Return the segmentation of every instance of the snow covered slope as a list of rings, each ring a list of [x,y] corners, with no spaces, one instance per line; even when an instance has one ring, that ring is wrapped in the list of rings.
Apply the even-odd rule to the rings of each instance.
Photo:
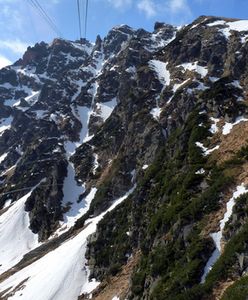
[[[0,243],[1,247],[0,254],[0,273],[5,272],[19,262],[25,254],[34,248],[38,246],[38,238],[37,234],[32,233],[29,227],[29,220],[28,213],[24,211],[24,206],[26,201],[32,193],[30,192],[24,196],[11,205],[7,210],[0,215]]]
[[[65,242],[60,246],[29,266],[18,272],[5,281],[0,284],[0,291],[8,291],[2,296],[7,295],[8,299],[20,299],[31,300],[35,299],[40,300],[77,300],[79,295],[82,293],[89,293],[100,284],[94,281],[89,282],[89,270],[87,266],[87,262],[85,256],[88,236],[96,231],[96,227],[99,221],[109,212],[113,210],[116,206],[120,204],[133,192],[134,188],[133,188],[122,197],[114,202],[107,210],[96,217],[86,221],[85,228],[75,236]]]

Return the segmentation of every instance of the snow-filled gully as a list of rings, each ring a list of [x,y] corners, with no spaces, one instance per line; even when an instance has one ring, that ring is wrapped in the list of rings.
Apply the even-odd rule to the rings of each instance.
[[[90,293],[96,288],[99,283],[94,280],[89,281],[89,270],[85,256],[88,236],[94,233],[100,220],[109,212],[122,202],[132,193],[135,188],[135,186],[122,197],[118,199],[104,212],[98,216],[87,220],[85,223],[86,227],[75,236],[65,242],[58,248],[50,252],[32,264],[11,276],[0,284],[0,291],[6,291],[3,296],[8,296],[8,299],[45,300],[76,300],[81,293]]]
[[[165,63],[161,61],[157,60],[150,60],[149,63],[149,67],[155,72],[157,77],[162,85],[163,86],[162,91],[168,86],[170,85],[171,78],[170,77],[170,73],[168,69],[167,68],[168,63]],[[160,115],[162,110],[161,109],[159,106],[159,100],[158,102],[159,97],[157,97],[156,102],[156,107],[151,110],[150,113],[153,117],[155,120],[159,120]]]
[[[97,189],[93,187],[87,197],[80,202],[79,202],[79,196],[85,192],[85,188],[84,184],[79,185],[75,178],[76,177],[74,165],[70,161],[70,157],[75,153],[76,149],[84,143],[90,140],[93,136],[89,136],[89,126],[90,118],[94,113],[93,109],[98,88],[98,82],[94,82],[91,89],[92,99],[91,107],[83,106],[75,106],[71,104],[71,110],[74,115],[81,123],[82,127],[79,136],[79,142],[66,141],[64,145],[68,162],[67,175],[64,182],[63,193],[64,195],[62,203],[65,208],[70,207],[70,210],[64,214],[64,221],[60,224],[61,226],[54,235],[59,235],[74,225],[76,220],[86,213],[89,208],[89,206],[95,195]],[[97,108],[100,110],[100,115],[104,121],[110,116],[117,103],[116,98],[115,98],[108,102],[97,104]],[[97,66],[91,70],[93,75],[99,75],[101,72],[105,62],[102,56],[97,61]],[[77,98],[80,93],[82,86],[86,86],[84,82],[79,82],[78,90],[72,99],[72,103]],[[95,172],[98,165],[95,164],[93,172]],[[95,154],[95,161],[97,164],[97,154]]]
[[[79,202],[79,196],[85,192],[84,184],[79,185],[75,178],[76,177],[74,165],[69,160],[75,151],[77,147],[77,143],[72,142],[68,141],[65,143],[65,147],[68,163],[67,171],[67,175],[64,180],[63,191],[63,195],[62,206],[69,209],[64,215],[64,219],[62,223],[61,221],[60,227],[55,233],[55,235],[60,235],[66,230],[73,226],[78,218],[82,216],[88,210],[90,203],[94,197],[96,190],[94,187],[87,196],[87,197]],[[80,135],[80,140],[83,140],[87,134],[87,130],[88,126],[86,127],[85,120],[82,124],[82,129]]]
[[[204,269],[204,274],[203,274],[201,279],[201,283],[205,283],[206,277],[211,270],[213,266],[220,256],[221,254],[221,242],[223,235],[223,231],[226,224],[230,218],[232,214],[233,208],[235,204],[235,200],[240,196],[248,192],[248,190],[243,184],[238,186],[237,186],[236,190],[233,194],[232,198],[227,202],[226,207],[226,211],[223,218],[220,222],[220,230],[217,232],[211,233],[211,236],[214,242],[216,248],[215,249],[208,261]]]
[[[79,185],[75,178],[76,177],[74,165],[70,161],[70,157],[74,154],[76,150],[80,145],[86,141],[89,136],[89,124],[90,116],[92,113],[92,108],[88,108],[87,106],[79,106],[75,107],[71,105],[71,108],[74,115],[81,123],[82,127],[79,136],[79,142],[75,142],[67,141],[64,144],[65,149],[68,163],[67,171],[67,175],[64,181],[63,192],[64,196],[62,202],[63,207],[69,207],[69,211],[64,214],[64,221],[60,223],[60,227],[55,233],[55,235],[60,235],[66,230],[67,230],[75,224],[76,220],[86,213],[89,208],[89,206],[94,197],[97,190],[96,188],[92,188],[90,192],[85,199],[79,202],[79,196],[85,192],[85,188],[84,184]],[[76,95],[80,94],[77,91]]]

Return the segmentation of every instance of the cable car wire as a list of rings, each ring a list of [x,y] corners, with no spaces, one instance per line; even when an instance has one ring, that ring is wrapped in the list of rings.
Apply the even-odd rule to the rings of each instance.
[[[56,34],[57,35],[60,37],[62,37],[62,33],[61,32],[54,22],[49,16],[43,8],[38,1],[39,0],[28,0],[29,3],[36,9],[39,14],[45,21]]]
[[[81,20],[80,3],[80,0],[77,0],[77,8],[78,14],[79,28],[80,40],[81,42],[82,36],[82,32],[81,25],[82,27],[81,23],[82,25]]]
[[[86,40],[87,33],[87,29],[88,15],[88,10],[89,2],[90,1],[86,0],[86,4],[85,19],[85,30],[84,35]]]
[[[46,12],[43,8],[38,1],[39,0],[30,0],[34,2],[35,2],[36,5],[41,12],[51,25],[54,29],[54,31],[59,35],[57,36],[62,36],[62,34],[58,27],[57,27],[55,23]]]
[[[27,190],[30,190],[35,187],[26,187],[24,188],[17,189],[15,190],[11,190],[7,192],[3,193],[0,193],[0,197],[3,196],[14,193]],[[51,184],[47,185],[41,185],[41,187],[47,187],[54,186],[54,184]],[[56,184],[56,186],[64,186],[64,184]]]

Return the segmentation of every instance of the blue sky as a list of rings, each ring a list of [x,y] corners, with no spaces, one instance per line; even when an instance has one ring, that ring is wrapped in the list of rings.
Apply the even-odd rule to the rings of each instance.
[[[94,41],[97,34],[103,36],[114,26],[118,24],[127,24],[135,28],[144,28],[152,32],[155,21],[160,21],[172,24],[179,25],[191,22],[200,15],[213,15],[238,18],[247,19],[248,5],[248,0],[89,0],[89,10],[87,38]],[[11,63],[21,57],[27,46],[43,40],[50,43],[56,35],[32,6],[29,0],[0,0],[0,67]],[[39,0],[39,2],[56,24],[62,33],[64,38],[74,40],[79,37],[76,0]],[[86,0],[79,0],[83,3]]]

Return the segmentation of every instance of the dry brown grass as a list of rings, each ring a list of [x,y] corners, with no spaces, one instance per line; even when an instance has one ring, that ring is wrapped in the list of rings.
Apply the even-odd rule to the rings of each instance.
[[[242,147],[248,144],[248,122],[242,122],[234,126],[231,131],[229,135],[222,135],[222,128],[224,124],[223,119],[218,123],[219,131],[212,137],[210,148],[216,144],[220,145],[219,149],[213,152],[210,157],[210,160],[214,161],[218,164],[220,164],[231,159]],[[208,216],[207,224],[202,233],[203,235],[207,236],[211,233],[219,230],[220,221],[223,217],[226,210],[226,202],[231,198],[234,187],[230,187],[224,196],[224,198],[221,209],[217,212],[214,212]],[[235,167],[230,170],[227,170],[229,176],[234,177],[237,185],[243,183],[248,186],[248,162],[245,162],[243,165]],[[208,300],[220,300],[228,287],[232,285],[234,281],[228,278],[226,281],[218,283],[218,284],[214,289]],[[222,250],[226,246],[222,243]]]
[[[212,294],[211,299],[212,300],[221,300],[222,297],[224,293],[227,289],[229,287],[234,283],[234,281],[230,279],[225,280],[227,281],[221,282],[219,283],[218,286],[215,287]]]
[[[222,135],[222,129],[224,122],[222,119],[218,124],[219,130],[212,138],[209,148],[211,148],[218,143],[220,145],[219,149],[214,151],[209,157],[210,161],[214,161],[218,164],[221,164],[229,160],[240,150],[242,146],[248,144],[248,122],[242,122],[234,126],[229,135]],[[220,221],[223,217],[226,210],[226,202],[231,198],[234,186],[230,186],[224,195],[222,205],[218,212],[214,212],[207,216],[207,222],[203,232],[201,233],[205,236],[208,236],[211,232],[215,232],[219,230],[219,225]],[[243,183],[248,186],[248,162],[226,170],[226,175],[234,178],[237,185]]]
[[[110,300],[115,296],[119,297],[121,300],[125,299],[128,293],[130,285],[130,281],[133,271],[134,267],[137,265],[140,258],[140,252],[136,252],[129,260],[127,264],[123,267],[121,272],[105,281],[101,283],[97,289],[93,292],[93,295],[92,299],[95,300]]]
[[[216,160],[218,164],[220,164],[232,158],[234,154],[236,154],[241,148],[243,146],[248,144],[248,122],[242,122],[236,125],[235,125],[231,131],[228,135],[222,135],[220,130],[216,135],[215,135],[211,141],[211,144],[216,144],[217,142],[220,146],[219,149],[214,151],[211,158]],[[223,121],[218,124],[219,125],[223,125]]]

